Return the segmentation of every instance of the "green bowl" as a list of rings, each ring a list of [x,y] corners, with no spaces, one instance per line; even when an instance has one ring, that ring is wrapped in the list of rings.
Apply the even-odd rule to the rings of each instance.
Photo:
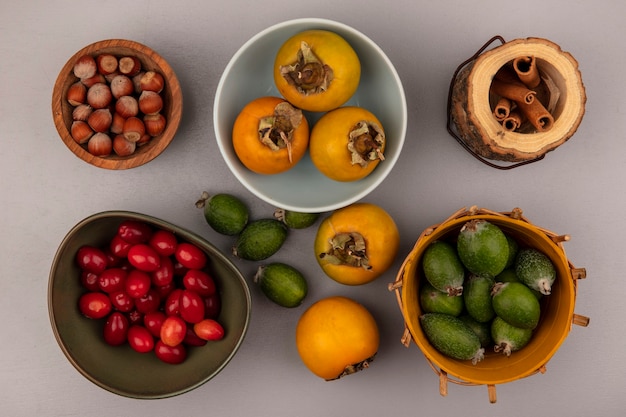
[[[250,318],[251,301],[249,289],[243,276],[228,258],[210,243],[193,233],[164,221],[147,215],[123,211],[109,211],[92,215],[83,220],[71,229],[59,246],[51,267],[48,290],[48,304],[50,321],[58,344],[69,361],[88,380],[109,391],[125,397],[151,399],[170,397],[192,390],[207,382],[219,373],[235,355],[245,336]],[[79,270],[75,262],[76,251],[84,244],[99,246],[106,244],[115,235],[118,225],[126,219],[140,220],[152,225],[175,233],[180,241],[187,241],[200,247],[208,256],[210,268],[220,293],[222,307],[218,319],[227,332],[221,341],[208,342],[205,346],[188,348],[188,357],[183,363],[175,365],[162,362],[153,353],[139,354],[126,345],[116,347],[107,345],[103,339],[102,332],[104,321],[87,319],[79,311],[77,305],[79,297],[85,291],[80,283]]]

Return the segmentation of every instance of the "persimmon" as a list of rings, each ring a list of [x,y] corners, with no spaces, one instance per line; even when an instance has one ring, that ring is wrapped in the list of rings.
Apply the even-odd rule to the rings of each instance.
[[[360,82],[361,68],[359,57],[350,44],[341,36],[334,32],[326,30],[308,30],[299,33],[288,39],[279,49],[276,55],[274,65],[274,78],[275,84],[281,95],[295,106],[307,111],[322,112],[334,109],[346,103],[356,91]]]
[[[380,336],[377,324],[371,313],[361,304],[349,298],[340,296],[332,296],[320,300],[311,305],[301,316],[296,327],[296,346],[301,359],[307,368],[316,375],[328,381],[337,379],[367,368],[374,358],[379,348]]]
[[[324,114],[316,123],[311,131],[309,144],[311,160],[320,172],[334,180],[344,182],[356,181],[369,175],[384,158],[386,139],[382,124],[376,116],[366,109],[355,106],[347,106],[336,109]]]
[[[235,152],[242,164],[252,171],[261,174],[275,174],[287,171],[295,166],[307,151],[309,140],[309,125],[301,110],[293,106],[284,99],[277,97],[261,97],[250,101],[241,111],[233,124],[232,141]]]
[[[314,241],[314,249],[317,261],[326,275],[332,279],[342,284],[355,286],[368,283],[379,277],[391,267],[397,255],[399,248],[399,232],[396,224],[392,217],[381,207],[370,203],[354,203],[335,211],[321,222]]]

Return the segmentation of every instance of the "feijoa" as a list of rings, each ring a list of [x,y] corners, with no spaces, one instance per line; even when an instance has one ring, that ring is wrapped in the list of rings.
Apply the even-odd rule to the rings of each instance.
[[[494,344],[494,351],[497,353],[501,352],[507,356],[509,356],[513,352],[521,349],[526,346],[531,339],[533,334],[532,329],[526,329],[513,326],[501,318],[499,317],[495,317],[491,324],[491,334]]]
[[[495,314],[492,305],[491,289],[495,282],[491,277],[471,274],[465,282],[464,285],[463,297],[466,310],[469,315],[479,322],[489,322],[494,318]]]
[[[432,286],[429,282],[425,281],[421,284],[419,293],[420,305],[422,309],[425,313],[443,313],[455,316],[458,316],[463,311],[464,305],[462,297],[454,296],[450,296],[446,293],[438,290]]]
[[[549,295],[551,292],[551,287],[556,278],[556,271],[554,266],[550,259],[545,254],[534,248],[526,248],[519,251],[515,263],[515,271],[520,281],[528,286],[544,295]]]
[[[519,244],[518,244],[517,240],[510,235],[509,234],[505,234],[508,244],[509,249],[509,253],[505,268],[509,268],[513,266],[515,262],[516,256],[518,252],[519,248]]]
[[[420,324],[429,342],[441,353],[452,358],[462,360],[471,360],[474,365],[483,359],[484,355],[484,348],[482,348],[478,337],[463,321],[456,317],[447,314],[435,313],[427,313],[420,316]]]
[[[495,282],[520,282],[515,272],[514,268],[505,268],[502,272],[495,277]]]
[[[458,235],[457,244],[457,251],[463,265],[471,272],[477,275],[487,275],[493,277],[497,275],[505,268],[509,255],[509,244],[503,231],[496,225],[483,219],[472,219],[464,224]]]
[[[320,215],[319,213],[309,213],[299,212],[283,209],[276,209],[274,215],[278,220],[283,222],[288,227],[292,229],[303,229],[311,226],[316,222]]]
[[[428,245],[423,254],[422,259],[423,271],[426,278],[433,287],[452,296],[458,296],[462,294],[465,271],[461,262],[453,245],[444,241],[434,241]]]
[[[507,268],[495,277],[495,282],[521,282],[517,276],[514,267],[510,267],[512,268]],[[541,299],[543,295],[542,295],[540,291],[531,288],[531,290],[537,299]]]
[[[517,282],[509,282],[503,283],[499,282],[494,285],[492,291],[492,306],[497,316],[498,316],[513,326],[526,329],[533,329],[537,326],[540,316],[540,303],[530,289],[524,284]]]
[[[277,304],[284,307],[291,308],[299,306],[307,295],[308,289],[307,281],[302,273],[292,266],[279,262],[275,262],[265,265],[260,265],[254,277],[254,282],[258,284],[263,293],[272,301]]]
[[[249,209],[240,199],[235,196],[225,193],[221,193],[210,196],[207,192],[203,192],[201,197],[196,203],[196,207],[203,208],[205,218],[210,227],[218,233],[231,236],[239,234],[244,229],[248,222],[249,218]]]
[[[493,343],[491,336],[491,322],[478,322],[468,314],[461,314],[458,318],[462,321],[469,327],[471,328],[478,337],[481,343],[481,347],[485,348],[489,346]]]
[[[281,248],[287,237],[288,230],[285,224],[277,220],[268,218],[266,219],[260,219],[249,222],[237,239],[236,243],[233,248],[233,254],[239,258],[254,261],[258,261],[266,259],[273,255]]]

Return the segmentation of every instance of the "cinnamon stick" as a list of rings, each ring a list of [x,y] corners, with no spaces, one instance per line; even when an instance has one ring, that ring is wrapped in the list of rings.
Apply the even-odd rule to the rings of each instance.
[[[523,102],[526,104],[531,104],[535,99],[536,92],[528,89],[527,87],[520,82],[516,83],[503,81],[497,78],[492,81],[491,88],[492,93],[516,102]]]
[[[504,97],[501,97],[496,104],[494,111],[494,115],[497,120],[501,121],[508,117],[510,113],[512,106],[512,102],[508,99]]]
[[[517,75],[521,82],[529,88],[535,88],[539,85],[541,81],[538,69],[536,64],[536,60],[534,56],[520,56],[522,57],[515,58],[513,62],[513,67]]]
[[[554,119],[550,112],[547,110],[539,100],[534,100],[532,103],[528,104],[524,102],[517,102],[520,111],[535,128],[537,131],[542,132],[548,131],[554,124]]]
[[[508,116],[502,120],[502,125],[504,129],[511,132],[516,130],[520,127],[523,122],[523,117],[521,113],[515,110],[510,112]]]

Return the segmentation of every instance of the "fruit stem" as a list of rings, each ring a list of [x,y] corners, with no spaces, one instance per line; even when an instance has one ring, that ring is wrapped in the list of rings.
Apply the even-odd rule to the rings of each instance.
[[[551,293],[551,285],[549,281],[549,280],[545,279],[540,279],[537,284],[539,288],[540,293],[544,295],[550,295]]]
[[[291,143],[293,139],[293,133],[301,124],[303,116],[302,111],[294,107],[287,102],[281,102],[275,107],[272,115],[260,118],[258,127],[259,139],[264,145],[275,151],[277,151],[283,148],[287,148],[289,161],[291,164],[292,160]]]
[[[195,206],[200,209],[204,207],[209,199],[210,197],[209,193],[207,191],[203,191],[199,200],[196,201]]]
[[[344,376],[348,375],[353,374],[369,367],[370,364],[374,359],[376,355],[375,353],[373,356],[355,364],[347,365],[342,373],[337,376],[338,377],[326,379],[326,381],[331,381],[336,380]]]
[[[283,76],[289,84],[294,86],[300,93],[306,95],[320,93],[328,89],[328,87],[333,78],[333,72],[331,68],[323,63],[314,53],[309,45],[303,41],[297,54],[297,61],[289,65],[281,66],[280,71]]]
[[[364,237],[360,234],[355,232],[353,233],[341,233],[334,236],[329,242],[331,245],[330,251],[319,254],[319,257],[327,260],[331,263],[339,265],[346,265],[356,267],[361,267],[367,270],[371,269],[366,252],[366,246]]]
[[[499,344],[494,346],[494,350],[497,354],[501,352],[508,357],[511,355],[512,349],[510,344],[506,342],[503,342]]]
[[[350,151],[353,165],[358,164],[365,168],[370,161],[379,160],[384,160],[384,155],[382,150],[385,142],[385,136],[382,128],[375,123],[366,121],[358,121],[349,134],[348,150]]]

